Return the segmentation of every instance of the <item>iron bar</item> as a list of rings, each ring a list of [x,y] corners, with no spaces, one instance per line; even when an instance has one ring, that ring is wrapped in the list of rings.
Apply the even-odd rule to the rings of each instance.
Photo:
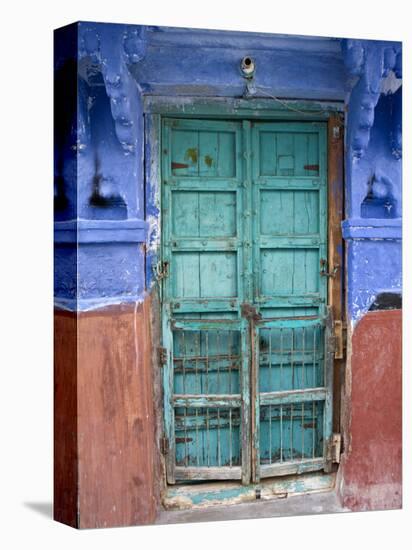
[[[281,356],[280,371],[280,375],[279,390],[282,390],[283,388],[283,380],[282,376],[283,364],[283,330],[284,329],[280,328],[280,350]]]
[[[233,466],[232,455],[232,410],[230,407],[229,412],[229,464],[231,468]]]
[[[228,334],[228,347],[229,367],[229,394],[233,393],[232,392],[232,357],[231,353],[232,349],[232,344],[233,332],[230,331]],[[240,356],[238,356],[239,358],[240,360]]]
[[[313,377],[312,383],[312,387],[315,387],[316,383],[316,327],[314,327],[313,332],[313,360],[312,379]]]
[[[185,339],[185,333],[184,330],[181,334],[181,346],[183,354],[183,364],[182,362],[183,372],[182,376],[183,378],[182,384],[183,388],[183,394],[186,394],[186,379],[185,364],[185,360],[187,353]],[[185,406],[184,411],[184,427],[185,449],[185,466],[188,467],[188,455],[187,432],[187,409]]]
[[[200,451],[199,438],[198,415],[198,410],[196,407],[195,411],[196,421],[196,448],[197,466],[199,466],[199,459]],[[199,395],[202,391],[201,377],[198,376],[198,360],[196,357],[195,368],[195,374],[196,382],[199,386]],[[198,354],[200,354],[200,332],[195,335],[195,346],[197,349]]]
[[[280,462],[283,462],[283,407],[284,406],[280,405]]]
[[[293,405],[292,403],[290,410],[290,421],[291,425],[290,434],[290,460],[293,460]]]
[[[291,361],[292,381],[292,389],[295,389],[295,381],[294,362],[294,332],[292,328],[291,331]]]
[[[302,401],[301,408],[301,460],[303,460],[304,456],[304,435],[305,431],[304,420],[305,406],[303,402]]]
[[[272,330],[271,327],[268,331],[269,335],[269,387],[273,390],[272,377]],[[269,405],[269,461],[272,465],[272,407],[273,406]]]
[[[305,381],[305,363],[304,359],[305,355],[305,338],[306,334],[305,331],[305,327],[303,327],[302,330],[302,378],[302,389],[306,386]]]
[[[312,405],[312,421],[313,425],[312,432],[312,458],[316,457],[315,456],[315,436],[316,428],[315,409],[315,403],[313,400]]]

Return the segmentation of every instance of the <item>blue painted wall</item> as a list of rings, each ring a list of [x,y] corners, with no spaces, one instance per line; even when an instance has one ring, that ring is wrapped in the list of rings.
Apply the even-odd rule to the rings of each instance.
[[[402,206],[402,176],[401,172],[402,140],[402,90],[401,86],[402,70],[402,57],[401,44],[375,41],[346,40],[342,44],[347,76],[346,159],[346,219],[343,225],[343,234],[347,244],[348,315],[355,323],[368,310],[380,293],[401,293],[402,284],[401,228]]]
[[[112,304],[143,300],[152,283],[153,236],[158,218],[155,191],[146,179],[152,159],[144,158],[144,130],[143,99],[144,95],[220,97],[242,97],[246,83],[239,70],[239,61],[245,55],[253,55],[257,64],[255,83],[258,96],[274,95],[284,98],[347,101],[346,138],[346,218],[344,228],[348,258],[348,311],[355,322],[367,309],[381,291],[401,291],[401,87],[401,45],[396,43],[245,33],[90,23],[78,23],[55,31],[55,94],[56,116],[55,151],[55,276],[56,306],[75,310],[92,309]]]

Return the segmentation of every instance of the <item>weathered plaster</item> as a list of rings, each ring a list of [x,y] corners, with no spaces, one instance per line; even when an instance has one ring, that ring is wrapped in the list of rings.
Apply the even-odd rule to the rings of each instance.
[[[70,96],[59,92],[58,103],[67,116],[60,123],[56,138],[56,287],[59,302],[76,300],[79,309],[142,298],[144,290],[151,287],[159,240],[160,209],[158,188],[159,152],[152,139],[160,120],[158,116],[143,114],[143,96],[165,95],[171,99],[188,95],[239,98],[239,109],[248,100],[241,99],[246,83],[239,69],[239,61],[246,53],[254,58],[256,65],[255,86],[259,97],[265,98],[267,93],[288,98],[341,100],[346,94],[347,110],[346,158],[346,224],[344,232],[348,245],[348,309],[351,319],[357,320],[380,291],[400,289],[400,228],[401,208],[401,48],[399,43],[326,39],[179,29],[91,23],[80,23],[58,31],[64,40],[56,40],[56,82],[77,81],[77,105],[70,104]]]
[[[401,44],[394,42],[344,40],[342,44],[347,71],[346,164],[346,219],[343,223],[343,235],[347,243],[348,310],[350,319],[355,323],[359,320],[379,293],[384,291],[401,292],[401,237],[402,198],[401,179],[401,131],[402,87]]]
[[[178,106],[182,116],[226,116],[232,108],[243,114],[269,119],[274,109],[280,109],[282,118],[322,119],[345,103],[346,112],[345,139],[345,173],[346,218],[342,226],[346,247],[347,306],[349,325],[348,356],[350,360],[346,374],[345,401],[347,409],[345,436],[354,428],[359,441],[369,442],[367,424],[359,415],[363,406],[363,392],[352,393],[351,379],[358,385],[358,375],[373,376],[373,359],[363,364],[359,348],[352,346],[351,337],[359,321],[382,293],[401,293],[401,230],[402,202],[401,183],[402,131],[401,44],[396,42],[339,40],[339,39],[91,23],[77,23],[56,31],[55,54],[56,131],[55,136],[55,292],[57,308],[75,311],[103,310],[110,304],[130,303],[136,319],[121,336],[136,343],[143,333],[136,321],[138,303],[146,309],[144,325],[149,323],[149,305],[155,280],[154,269],[160,245],[160,112],[173,116]],[[257,97],[245,99],[246,83],[239,69],[240,60],[246,55],[252,56],[257,66],[253,86]],[[144,376],[151,372],[160,335],[155,336],[152,345],[141,343]],[[382,476],[379,481],[381,488],[368,485],[368,506],[390,492],[392,481]],[[351,499],[358,489],[356,465],[341,482]],[[98,362],[97,368],[128,367],[112,347],[108,339],[107,349],[117,357]],[[122,406],[135,406],[135,398],[129,396],[127,401],[119,400]],[[91,342],[100,331],[95,322],[89,335]],[[128,510],[126,522],[146,521],[130,515]],[[378,374],[387,376],[387,368],[383,362]],[[142,403],[152,397],[144,390],[141,396]],[[87,337],[83,342],[85,355],[89,353]],[[144,498],[138,511],[146,514]],[[375,439],[377,454],[383,447]],[[59,353],[64,356],[64,338]],[[348,490],[344,483],[353,481]],[[352,415],[352,404],[358,415]],[[370,391],[364,384],[359,389]]]
[[[385,311],[369,311],[359,322],[351,333],[349,381],[347,381],[344,399],[345,406],[344,425],[344,451],[338,475],[338,485],[343,505],[353,510],[375,510],[400,508],[402,504],[402,356],[402,312],[394,309]]]
[[[339,40],[331,39],[166,28],[80,22],[56,32],[56,78],[62,85],[57,96],[58,112],[66,112],[65,124],[58,123],[56,143],[55,271],[56,275],[56,305],[82,310],[141,299],[154,281],[154,270],[160,239],[160,209],[158,188],[159,153],[151,138],[161,118],[143,113],[143,97],[163,94],[171,99],[189,96],[238,99],[244,104],[245,80],[239,69],[240,59],[247,54],[253,56],[256,63],[255,85],[257,96],[267,99],[267,94],[294,99],[341,101],[344,96],[344,72]],[[63,88],[70,81],[73,91],[69,96]],[[77,95],[77,104],[70,100]]]

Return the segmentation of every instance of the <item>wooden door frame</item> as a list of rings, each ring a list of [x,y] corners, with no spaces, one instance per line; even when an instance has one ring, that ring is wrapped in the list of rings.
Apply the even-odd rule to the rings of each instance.
[[[335,353],[333,380],[333,431],[341,434],[341,395],[345,362],[343,334],[346,326],[345,309],[345,290],[344,286],[345,262],[341,223],[344,218],[344,163],[343,159],[344,147],[344,129],[342,117],[337,113],[331,115],[328,120],[327,154],[328,177],[328,264],[329,272],[335,272],[335,276],[329,279],[328,290],[328,303],[331,307],[333,319],[335,324],[335,336],[338,340],[339,348]]]
[[[194,98],[146,96],[144,100],[145,140],[144,152],[145,162],[145,218],[151,225],[146,252],[146,281],[154,280],[153,272],[161,254],[161,244],[160,240],[162,211],[161,199],[161,130],[163,117],[234,119],[241,118],[280,121],[302,121],[327,122],[327,174],[328,196],[328,270],[333,276],[329,277],[328,292],[328,303],[331,307],[337,336],[341,336],[345,326],[345,290],[344,285],[345,263],[341,226],[341,222],[344,218],[344,203],[343,120],[344,102],[301,101],[284,101],[280,104],[271,99]],[[156,285],[159,299],[153,301],[156,309],[152,316],[156,338],[153,344],[153,351],[155,402],[163,405],[159,356],[158,352],[161,340],[161,285]],[[335,353],[333,384],[333,432],[340,432],[341,418],[341,393],[345,360],[344,353]],[[157,438],[161,452],[164,425],[162,408],[157,410]]]

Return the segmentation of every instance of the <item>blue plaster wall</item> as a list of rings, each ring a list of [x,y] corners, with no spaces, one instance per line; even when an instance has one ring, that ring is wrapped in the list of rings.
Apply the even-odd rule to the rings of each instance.
[[[142,98],[137,82],[130,76],[129,65],[139,60],[145,49],[141,27],[133,28],[114,25],[84,25],[80,23],[55,31],[55,67],[56,81],[67,84],[56,90],[56,113],[55,166],[55,301],[57,306],[73,310],[93,309],[114,303],[134,302],[142,299],[145,289],[145,247],[147,232],[145,217],[143,174],[143,125]],[[65,125],[61,123],[60,112],[65,112]]]
[[[78,130],[77,125],[77,25],[73,24],[55,32],[54,81],[54,209],[55,229],[66,219],[75,219],[77,215],[77,154],[76,147]],[[76,228],[73,224],[69,229],[67,236],[68,243],[59,243],[55,237],[54,254],[54,289],[56,302],[62,301],[71,305],[71,309],[76,309],[77,297],[77,263]]]
[[[380,293],[402,293],[402,255],[401,251],[402,219],[402,89],[401,85],[402,71],[402,53],[401,44],[376,41],[343,41],[343,50],[347,73],[346,168],[346,219],[343,223],[343,235],[347,244],[348,317],[355,323],[367,311]]]
[[[401,88],[401,44],[388,42],[341,40],[324,38],[91,23],[77,23],[55,31],[55,108],[55,290],[57,306],[77,310],[92,309],[115,303],[140,301],[150,288],[153,276],[152,261],[156,255],[152,241],[159,215],[154,189],[148,177],[153,159],[144,158],[144,119],[142,101],[145,95],[179,96],[242,97],[246,84],[239,71],[239,61],[246,54],[254,56],[257,66],[255,84],[258,96],[274,95],[285,98],[347,101],[346,138],[346,219],[342,229],[347,243],[348,312],[354,322],[364,313],[379,291],[401,290]]]

